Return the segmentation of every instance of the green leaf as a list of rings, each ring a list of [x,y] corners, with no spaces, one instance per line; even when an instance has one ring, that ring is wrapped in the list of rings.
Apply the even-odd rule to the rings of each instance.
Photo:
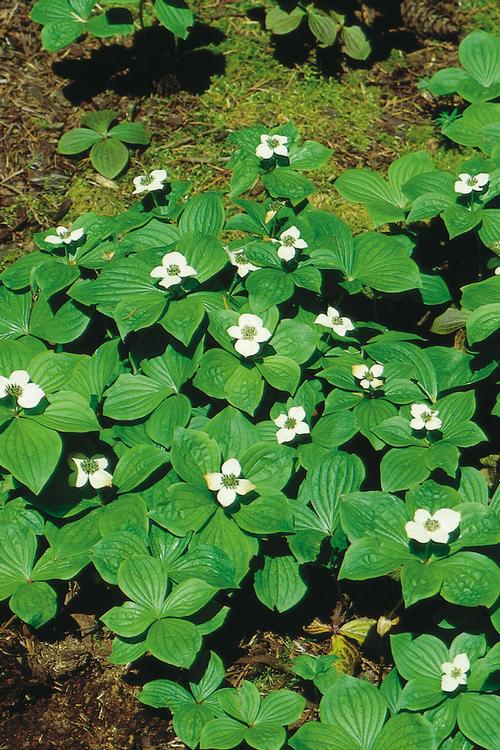
[[[239,526],[247,532],[261,535],[267,534],[291,532],[293,529],[293,518],[291,509],[289,503],[281,494],[273,495],[259,497],[247,505],[242,505],[235,518]]]
[[[88,20],[87,25],[88,31],[98,38],[106,38],[117,35],[123,35],[132,34],[134,30],[133,21],[133,17],[130,11],[124,8],[111,8],[107,11],[93,16]],[[126,140],[121,138],[119,140]]]
[[[202,303],[198,299],[191,297],[187,297],[184,299],[171,301],[166,313],[160,321],[165,329],[186,346],[189,345],[193,336],[199,327],[205,315],[205,309]]]
[[[156,408],[146,423],[146,430],[149,437],[160,445],[168,449],[171,445],[176,427],[185,427],[189,420],[191,415],[191,404],[188,398],[183,394],[174,394]]]
[[[410,633],[403,633],[389,637],[391,648],[398,672],[404,679],[409,680],[420,677],[424,677],[434,680],[438,685],[442,674],[440,665],[449,659],[448,649],[442,641],[434,636],[424,634],[414,639]]]
[[[329,160],[332,154],[332,150],[315,141],[310,141],[306,140],[300,147],[291,151],[289,158],[292,167],[301,171],[305,171],[313,169],[317,169],[325,165]]]
[[[90,149],[96,143],[102,139],[102,136],[89,128],[75,128],[63,134],[57,145],[57,152],[66,155],[73,155],[80,154]]]
[[[56,52],[70,44],[81,36],[85,31],[85,23],[71,19],[67,19],[67,15],[66,18],[50,23],[43,27],[41,34],[42,45],[45,50],[49,52]]]
[[[500,326],[500,303],[494,303],[480,306],[471,313],[466,322],[467,337],[470,345],[484,340],[497,331]]]
[[[182,234],[194,232],[204,235],[216,237],[220,234],[225,222],[225,214],[224,205],[220,193],[216,192],[206,192],[191,199],[186,205],[182,213],[179,223],[179,228]]]
[[[123,561],[118,570],[117,579],[119,587],[129,599],[159,614],[164,603],[167,585],[167,578],[161,561],[148,556],[137,556]]]
[[[265,357],[261,363],[257,363],[257,368],[266,381],[275,388],[286,392],[293,395],[298,386],[300,381],[301,371],[299,365],[293,360],[287,357],[276,355],[274,356]]]
[[[291,358],[301,365],[310,358],[316,349],[319,339],[319,333],[309,326],[294,319],[283,319],[279,324],[271,340],[271,344],[279,355]]]
[[[39,494],[56,469],[62,450],[62,441],[57,433],[31,420],[21,419],[16,419],[0,435],[0,463],[34,493]]]
[[[366,60],[369,56],[371,52],[371,47],[369,42],[361,27],[357,26],[344,26],[341,31],[346,53],[349,57],[358,60]]]
[[[262,701],[256,721],[257,725],[263,722],[275,722],[284,726],[295,723],[300,717],[305,706],[305,699],[300,695],[290,690],[283,689],[275,691],[267,695]]]
[[[372,537],[365,537],[353,543],[347,550],[339,574],[339,578],[354,580],[365,580],[385,575],[398,569],[409,556],[409,551],[405,554],[400,545],[393,541],[384,539],[378,540]]]
[[[296,605],[303,597],[307,591],[307,587],[300,574],[300,566],[292,556],[268,557],[267,555],[264,559],[264,567],[255,573],[254,584],[255,592],[260,601],[270,609],[274,609],[279,612],[287,611]]]
[[[147,705],[157,708],[169,708],[173,712],[177,711],[185,704],[194,704],[194,700],[191,694],[177,683],[170,680],[158,679],[146,683],[136,696],[138,700]]]
[[[445,600],[451,603],[469,607],[476,607],[481,605],[489,607],[495,603],[500,585],[500,573],[497,563],[483,555],[473,552],[460,552],[448,558],[438,561],[434,564],[439,570],[443,578],[443,583],[441,589],[441,594]]]
[[[193,25],[194,19],[193,14],[183,0],[155,0],[154,5],[154,9],[160,23],[177,37],[183,39],[187,38],[189,28]]]
[[[499,82],[500,77],[499,73],[500,67],[500,41],[492,34],[480,30],[476,30],[466,36],[462,41],[459,47],[459,58],[463,66],[470,75],[483,86],[487,87]]]
[[[488,750],[496,750],[500,743],[500,732],[498,724],[498,714],[500,707],[500,697],[493,695],[484,695],[471,693],[460,696],[458,707],[458,724],[462,732],[476,744]]]
[[[352,737],[363,748],[369,748],[382,728],[387,711],[385,700],[375,685],[363,680],[341,675],[334,682],[322,698],[320,706],[320,713],[321,721],[327,724],[338,726]]]
[[[145,542],[139,538],[136,534],[125,531],[120,531],[102,538],[93,548],[91,558],[99,574],[103,580],[117,586],[117,574],[120,564],[125,560],[139,555],[142,556],[147,555],[147,548]]]
[[[113,419],[124,420],[132,420],[146,416],[172,393],[172,389],[155,381],[154,379],[139,375],[124,374],[119,376],[115,382],[105,393],[106,398],[103,410],[104,415]]]
[[[449,234],[450,240],[469,231],[475,227],[481,222],[482,216],[482,209],[470,210],[461,205],[457,204],[445,209],[441,215]]]
[[[327,47],[332,45],[335,41],[338,33],[341,27],[339,23],[335,21],[333,17],[324,13],[316,12],[313,10],[308,11],[308,24],[312,34],[316,37],[321,47]]]
[[[127,601],[121,606],[114,607],[108,611],[100,618],[105,625],[118,635],[127,638],[131,638],[143,634],[151,625],[156,619],[156,613],[148,607],[131,601]]]
[[[82,117],[81,122],[85,127],[103,135],[107,132],[111,123],[117,119],[119,115],[117,111],[112,109],[105,109],[96,111],[86,112]]]
[[[216,505],[212,495],[207,489],[205,479],[203,487],[179,483],[172,485],[169,489],[166,501],[158,505],[150,511],[150,516],[158,523],[179,536],[184,536],[190,531],[198,531],[216,511]]]
[[[401,750],[402,747],[406,750],[436,750],[437,744],[433,726],[429,720],[419,715],[404,713],[393,717],[387,722],[373,744],[372,750]]]
[[[18,587],[30,580],[37,547],[37,540],[35,534],[31,529],[27,529],[20,524],[13,523],[2,527],[2,543],[0,547],[0,601],[12,595]]]
[[[289,741],[289,745],[295,750],[330,750],[362,750],[361,746],[344,730],[338,727],[338,725],[332,726],[314,721],[309,721],[300,726]]]
[[[225,397],[229,403],[247,413],[253,415],[261,401],[264,388],[264,382],[256,366],[240,363],[238,362],[237,366],[227,380],[224,387],[224,393]]]
[[[190,578],[178,584],[167,598],[163,607],[162,615],[168,617],[185,617],[193,614],[197,612],[207,604],[214,596],[217,591],[217,589],[206,582],[195,578]]]
[[[273,306],[279,304],[293,296],[295,289],[293,282],[290,275],[281,270],[272,268],[267,268],[252,272],[245,283],[248,291],[252,309],[257,313],[261,313]]]
[[[245,737],[247,727],[234,719],[227,717],[220,717],[209,721],[203,728],[201,733],[200,746],[200,750],[228,750],[239,746]]]
[[[292,203],[296,204],[315,191],[314,184],[298,172],[289,167],[276,167],[273,171],[266,173],[261,177],[265,187],[273,198],[288,198]]]
[[[190,429],[185,429],[180,427],[175,430],[171,453],[172,466],[177,474],[185,481],[206,490],[206,481],[204,477],[206,473],[220,471],[221,459],[219,447],[206,433]]]
[[[382,490],[392,492],[409,488],[424,481],[429,476],[429,470],[426,464],[427,448],[411,447],[399,449],[394,448],[384,455],[380,467]]]
[[[290,12],[284,10],[279,7],[274,7],[266,13],[265,23],[268,30],[277,35],[287,34],[293,31],[299,26],[306,14],[302,7],[293,8]]]
[[[16,589],[9,602],[10,609],[22,620],[33,627],[37,628],[42,626],[57,615],[57,596],[55,592],[47,583],[41,582],[36,582],[32,583],[25,583]]]
[[[183,668],[189,668],[196,657],[202,645],[202,637],[193,623],[180,619],[168,618],[154,622],[147,634],[147,646],[152,655],[161,661]]]
[[[254,443],[240,458],[242,470],[242,476],[254,483],[262,494],[266,489],[271,491],[280,490],[288,481],[292,472],[293,464],[293,452],[285,446],[262,441]]]
[[[90,154],[90,159],[92,164],[97,171],[105,177],[112,179],[118,175],[123,170],[127,164],[129,159],[129,153],[127,148],[119,139],[112,137],[108,137],[105,139],[100,140],[93,145]]]
[[[329,449],[335,448],[347,442],[357,433],[358,429],[356,418],[353,412],[349,411],[345,411],[326,415],[320,418],[311,431],[311,436],[314,444]]]
[[[152,445],[136,445],[122,454],[113,474],[113,484],[118,488],[120,492],[128,492],[144,482],[159,468],[167,463],[168,459],[166,452]]]
[[[189,747],[197,747],[199,743],[202,729],[208,721],[212,720],[215,713],[211,706],[203,704],[185,704],[177,709],[173,718],[173,728],[179,739]]]
[[[265,723],[254,726],[251,726],[246,732],[245,737],[245,741],[247,745],[258,750],[281,750],[286,740],[286,733],[284,729],[274,723]]]
[[[433,565],[424,565],[418,560],[410,560],[402,567],[400,576],[403,595],[406,607],[410,607],[413,604],[423,599],[431,597],[440,592],[442,581],[442,576],[439,570]]]
[[[88,404],[88,400],[77,393],[63,390],[48,396],[49,404],[42,414],[29,414],[28,418],[46,427],[63,432],[81,433],[99,431],[100,426],[95,414]]]

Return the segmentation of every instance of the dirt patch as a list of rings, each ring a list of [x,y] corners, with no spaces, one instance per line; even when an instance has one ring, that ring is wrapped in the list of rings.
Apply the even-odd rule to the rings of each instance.
[[[169,728],[166,712],[157,712],[142,705],[135,697],[134,675],[129,673],[127,668],[110,664],[107,659],[111,641],[98,639],[93,635],[78,636],[69,634],[53,642],[38,640],[26,626],[0,631],[0,747],[4,750],[49,750],[64,748],[73,750],[180,750],[184,748]]]

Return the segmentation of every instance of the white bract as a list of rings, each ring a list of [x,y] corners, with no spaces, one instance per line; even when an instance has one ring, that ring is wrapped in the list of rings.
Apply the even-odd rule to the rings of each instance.
[[[8,378],[4,376],[0,376],[0,398],[4,398],[10,396],[15,399],[18,405],[23,408],[35,408],[45,395],[42,388],[38,385],[34,383],[30,383],[30,375],[24,370],[17,370],[12,372]]]
[[[282,156],[288,156],[288,149],[286,144],[288,143],[288,137],[281,135],[262,134],[260,137],[260,143],[257,147],[255,152],[258,157],[262,159],[270,159],[275,154]]]
[[[167,177],[167,171],[162,169],[150,171],[149,175],[141,175],[134,178],[133,183],[135,188],[132,194],[140,194],[145,192],[149,193],[150,192],[162,190]]]
[[[441,690],[447,692],[453,692],[461,685],[467,685],[467,673],[470,668],[470,662],[466,653],[459,653],[454,658],[452,662],[446,662],[441,664],[441,669],[443,674],[441,680]]]
[[[170,287],[181,283],[183,278],[196,275],[196,270],[188,264],[185,256],[175,251],[170,253],[165,254],[162,259],[162,265],[156,267],[151,271],[150,276],[154,278],[161,278],[159,285],[167,289]]]
[[[304,421],[305,413],[304,407],[290,407],[287,414],[283,413],[278,416],[274,421],[275,425],[279,428],[276,433],[277,442],[281,444],[292,441],[296,435],[308,434],[310,431],[309,425]]]
[[[109,462],[107,458],[101,455],[97,454],[89,458],[81,454],[74,454],[69,456],[68,461],[69,466],[76,469],[70,476],[69,481],[70,485],[79,488],[84,487],[88,481],[94,489],[100,489],[112,486],[112,474],[106,471]]]
[[[420,430],[425,429],[429,431],[440,429],[442,425],[442,420],[438,417],[439,411],[433,410],[426,404],[413,404],[411,407],[411,412],[412,418],[410,422],[411,429]]]
[[[262,319],[254,314],[245,313],[239,316],[238,325],[227,328],[227,333],[233,338],[237,339],[234,345],[237,352],[246,357],[256,354],[259,350],[260,344],[270,339],[271,335],[270,331],[264,327]]]
[[[228,254],[230,259],[230,263],[237,268],[237,273],[242,279],[249,273],[253,271],[258,270],[258,267],[253,265],[247,258],[243,249],[231,251],[226,247],[226,251]]]
[[[450,533],[457,529],[461,520],[461,514],[457,511],[447,508],[438,509],[433,515],[426,509],[420,508],[415,511],[413,520],[406,523],[405,528],[408,538],[425,544],[431,541],[437,543],[447,544]]]
[[[480,173],[476,175],[471,175],[467,173],[461,173],[458,180],[454,184],[454,189],[456,193],[468,195],[474,191],[479,192],[488,184],[490,177],[489,173]]]
[[[354,326],[352,322],[349,318],[341,316],[338,310],[332,307],[328,307],[326,314],[322,313],[317,316],[314,322],[319,325],[332,329],[338,336],[345,336],[346,332],[349,331],[354,330]]]
[[[383,374],[384,369],[381,364],[376,364],[370,367],[366,365],[356,365],[352,366],[352,372],[354,377],[360,381],[360,385],[363,389],[367,390],[371,388],[375,389],[383,385],[383,380],[380,379]]]
[[[300,230],[295,226],[293,226],[281,233],[279,239],[273,239],[272,241],[280,245],[277,252],[278,256],[283,260],[288,261],[292,260],[295,256],[297,250],[305,249],[309,246],[304,240],[300,238]]]
[[[80,228],[72,230],[63,226],[57,226],[55,235],[49,235],[45,237],[45,242],[56,245],[67,244],[78,241],[84,234],[84,229]]]
[[[205,475],[206,482],[209,489],[217,492],[217,501],[224,507],[230,506],[236,499],[237,495],[245,495],[255,489],[255,485],[245,479],[240,478],[241,472],[241,467],[237,459],[233,458],[224,462],[221,467],[221,472],[212,472]]]

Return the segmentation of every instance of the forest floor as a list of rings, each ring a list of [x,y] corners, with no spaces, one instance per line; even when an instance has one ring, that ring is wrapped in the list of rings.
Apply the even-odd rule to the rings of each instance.
[[[196,0],[201,18],[188,41],[175,47],[161,30],[142,32],[124,44],[81,42],[53,56],[40,49],[39,28],[29,20],[26,0],[0,0],[0,268],[32,248],[32,233],[68,221],[88,210],[111,214],[131,204],[131,177],[154,168],[166,168],[172,178],[192,179],[194,191],[224,188],[230,172],[224,167],[232,151],[226,136],[236,128],[261,122],[270,126],[293,119],[304,138],[318,140],[333,149],[333,157],[322,173],[313,175],[318,188],[312,204],[334,211],[356,231],[370,227],[364,211],[340,201],[332,182],[346,168],[364,166],[384,170],[395,158],[412,150],[428,149],[439,166],[453,167],[463,152],[444,143],[433,120],[441,111],[454,109],[454,100],[436,101],[418,84],[437,70],[457,63],[457,41],[416,40],[395,17],[381,35],[372,61],[354,66],[329,51],[317,52],[299,39],[273,41],[264,26],[262,6],[271,3],[246,0]],[[92,614],[95,606],[84,606],[76,592],[58,622],[37,633],[8,615],[8,608],[0,608],[0,750],[161,750],[184,747],[170,730],[165,713],[144,707],[134,697],[138,686],[152,677],[147,663],[129,668],[112,666],[107,660],[111,639]],[[230,655],[229,679],[236,685],[246,678],[254,679],[262,690],[294,684],[289,661],[298,653],[338,652],[343,669],[379,681],[385,669],[383,642],[360,646],[337,632],[342,622],[358,616],[377,616],[368,606],[356,609],[334,591],[328,596],[321,581],[315,586],[323,605],[315,608],[307,601],[284,633],[274,618],[260,610],[247,619],[245,598],[241,599],[237,644]],[[151,147],[132,152],[128,171],[114,181],[100,177],[86,160],[70,160],[55,153],[60,135],[78,124],[85,111],[113,107],[121,118],[142,122],[152,135]],[[490,0],[463,0],[460,15],[461,35],[476,27],[492,30],[500,26],[500,7]],[[307,611],[317,615],[324,631],[319,637],[304,629]]]

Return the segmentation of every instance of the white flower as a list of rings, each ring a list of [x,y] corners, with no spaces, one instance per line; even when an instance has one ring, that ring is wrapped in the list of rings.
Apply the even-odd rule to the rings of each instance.
[[[421,508],[416,510],[413,519],[405,524],[405,529],[409,539],[413,539],[424,544],[430,541],[437,543],[447,544],[450,533],[457,529],[461,520],[461,514],[457,511],[447,508],[440,509],[433,514],[425,509]]]
[[[262,134],[260,138],[260,143],[257,147],[255,152],[258,157],[262,159],[270,159],[275,154],[282,156],[288,156],[288,149],[286,145],[288,142],[288,137],[281,135]]]
[[[185,256],[178,252],[173,252],[165,254],[162,259],[162,265],[156,267],[150,272],[150,276],[154,278],[161,278],[159,285],[167,289],[170,287],[181,283],[183,278],[196,275],[197,271],[187,263]]]
[[[273,239],[272,241],[280,244],[277,253],[282,260],[289,261],[295,257],[296,249],[304,249],[308,247],[308,244],[302,239],[300,239],[300,230],[295,226],[293,226],[281,233],[279,239]]]
[[[454,692],[459,685],[467,685],[467,677],[466,673],[470,670],[470,662],[466,653],[460,653],[455,656],[452,662],[446,662],[440,665],[443,673],[441,680],[441,690],[447,692]]]
[[[293,407],[288,410],[288,414],[282,413],[274,420],[275,425],[279,427],[276,433],[277,442],[281,444],[292,441],[296,435],[308,434],[310,431],[309,425],[304,421],[305,415],[305,410],[300,407]]]
[[[242,279],[249,273],[253,271],[258,270],[258,267],[249,262],[247,258],[243,249],[231,251],[226,247],[226,251],[228,254],[230,259],[230,263],[237,268],[237,273]]]
[[[207,473],[205,476],[208,488],[213,491],[217,491],[217,501],[224,507],[230,506],[236,499],[237,495],[244,495],[255,489],[255,485],[245,479],[240,479],[241,467],[237,459],[233,458],[224,462],[221,467],[221,472]]]
[[[360,385],[363,389],[367,390],[371,388],[375,389],[383,385],[383,380],[380,379],[383,374],[384,369],[381,364],[375,364],[369,368],[367,365],[356,365],[352,366],[352,372],[354,377],[360,381]]]
[[[84,229],[80,228],[72,230],[63,226],[57,226],[55,235],[49,235],[45,237],[45,242],[56,245],[69,244],[78,240],[84,235]]]
[[[491,176],[487,173],[480,173],[474,176],[467,173],[461,173],[459,176],[459,180],[455,181],[454,186],[455,193],[465,194],[469,194],[473,191],[479,192],[486,186]]]
[[[328,307],[326,314],[319,314],[314,321],[315,323],[332,329],[338,336],[345,336],[346,332],[349,331],[354,330],[354,326],[351,320],[345,317],[341,317],[339,311],[332,307]]]
[[[24,370],[16,370],[11,373],[9,378],[0,375],[0,399],[9,396],[13,397],[21,408],[35,408],[44,396],[44,392],[40,386],[30,382],[30,375]]]
[[[233,338],[237,339],[234,346],[237,352],[246,357],[256,354],[259,350],[260,344],[270,339],[271,335],[270,331],[264,327],[262,319],[255,315],[246,313],[239,316],[238,326],[231,326],[227,329],[227,333]]]
[[[439,411],[433,410],[426,404],[413,404],[411,407],[411,414],[413,418],[411,419],[410,424],[411,428],[417,430],[421,430],[425,428],[427,431],[440,429],[442,425],[442,420],[438,417]]]
[[[70,475],[69,481],[70,485],[79,488],[84,487],[88,481],[94,489],[100,489],[104,487],[110,487],[112,484],[112,474],[105,470],[109,463],[107,458],[101,455],[97,454],[89,458],[81,454],[74,454],[69,456],[68,462],[71,468],[76,467],[76,471]]]
[[[134,178],[133,181],[135,188],[132,194],[139,194],[145,192],[150,192],[162,190],[164,186],[164,183],[167,178],[167,171],[162,169],[150,171],[149,175],[141,175]]]
[[[500,275],[500,265],[496,267],[494,272],[496,276],[497,275]]]

